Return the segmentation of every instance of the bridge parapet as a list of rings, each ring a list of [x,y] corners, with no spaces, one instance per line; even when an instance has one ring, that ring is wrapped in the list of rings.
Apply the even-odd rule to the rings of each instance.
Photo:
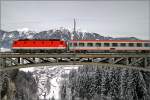
[[[150,54],[148,53],[138,53],[140,54],[132,53],[94,53],[85,53],[87,54],[81,53],[0,53],[0,71],[4,70],[8,70],[13,69],[25,67],[41,66],[50,65],[48,66],[55,65],[75,65],[96,64],[105,64],[123,66],[129,67],[130,66],[134,66],[138,68],[142,68],[145,69],[150,68],[147,66],[150,66]]]

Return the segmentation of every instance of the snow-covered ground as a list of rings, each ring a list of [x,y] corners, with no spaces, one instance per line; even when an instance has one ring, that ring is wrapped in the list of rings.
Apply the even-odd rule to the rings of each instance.
[[[0,48],[0,52],[10,52],[11,50],[7,48]]]
[[[17,29],[17,31],[22,32],[28,32],[30,30],[27,28],[20,28],[22,29]]]
[[[35,67],[27,68],[21,68],[20,71],[28,72],[32,72],[33,73],[33,77],[34,77],[38,85],[38,94],[40,99],[44,99],[48,100],[52,98],[55,98],[55,100],[60,100],[60,89],[61,81],[64,79],[60,76],[63,74],[69,74],[70,70],[74,69],[78,69],[79,65],[68,65],[64,66],[60,65],[58,66],[46,66],[33,68]]]

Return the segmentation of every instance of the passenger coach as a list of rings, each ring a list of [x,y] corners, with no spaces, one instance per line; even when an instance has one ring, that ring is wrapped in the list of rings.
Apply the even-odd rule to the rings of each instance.
[[[80,52],[150,52],[150,41],[146,40],[82,40],[78,41],[74,40],[75,41],[69,41],[69,49],[72,53],[73,51]]]

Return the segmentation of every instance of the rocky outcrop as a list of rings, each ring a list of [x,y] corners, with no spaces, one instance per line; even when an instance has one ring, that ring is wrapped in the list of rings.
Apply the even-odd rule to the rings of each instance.
[[[18,72],[18,70],[15,70],[11,71],[7,71],[3,72],[3,71],[0,72],[1,76],[0,80],[1,78],[1,89],[0,87],[1,95],[1,100],[15,100],[16,90],[16,86],[14,80]]]

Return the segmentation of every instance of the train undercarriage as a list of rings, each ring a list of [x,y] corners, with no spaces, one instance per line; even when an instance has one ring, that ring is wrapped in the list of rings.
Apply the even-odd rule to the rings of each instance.
[[[55,49],[51,50],[45,49],[35,49],[37,50],[29,49],[13,49],[12,51],[16,53],[63,53],[67,51],[63,49]]]
[[[51,50],[47,49],[35,49],[37,50],[31,49],[13,49],[12,52],[19,53],[150,53],[150,50],[94,50],[96,51],[92,50],[73,50],[59,49],[55,49]]]

